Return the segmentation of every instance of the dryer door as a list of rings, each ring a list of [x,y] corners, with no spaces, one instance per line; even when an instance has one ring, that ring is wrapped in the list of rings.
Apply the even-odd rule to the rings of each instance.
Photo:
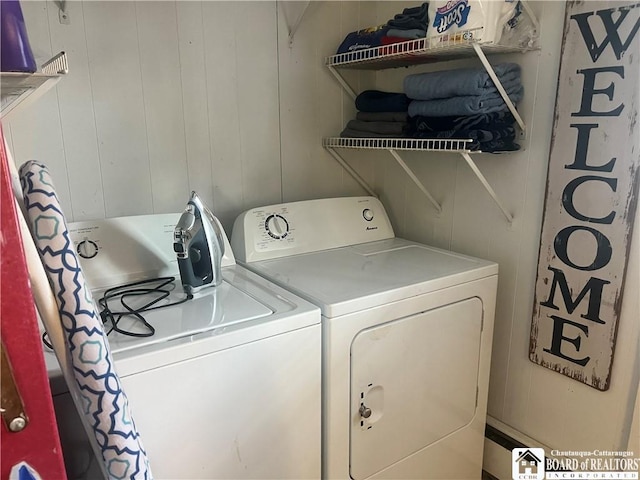
[[[367,329],[357,333],[351,348],[351,400],[350,473],[354,480],[364,479],[424,448],[470,423],[475,415],[477,400],[477,386],[483,309],[481,301],[476,297]]]

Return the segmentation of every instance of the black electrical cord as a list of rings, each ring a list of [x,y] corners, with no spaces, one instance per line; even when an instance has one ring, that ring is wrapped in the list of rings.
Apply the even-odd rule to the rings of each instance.
[[[140,337],[149,337],[155,333],[155,328],[147,322],[142,313],[162,308],[181,304],[193,298],[191,294],[180,300],[174,302],[157,304],[168,297],[174,288],[175,277],[160,277],[157,278],[139,281],[107,289],[98,301],[101,310],[100,315],[104,324],[110,322],[112,326],[107,335],[113,331],[129,336]],[[118,325],[121,319],[130,315],[139,320],[148,332],[140,333],[123,330]],[[129,306],[128,300],[138,298],[146,295],[151,298],[141,306],[135,307]],[[115,310],[108,302],[117,300],[124,310]]]
[[[170,303],[157,304],[167,298],[175,288],[175,277],[159,277],[130,283],[107,289],[98,301],[100,309],[100,316],[104,324],[111,323],[111,327],[107,332],[108,336],[113,330],[124,335],[139,337],[149,337],[155,333],[155,328],[147,322],[142,313],[162,308],[181,304],[193,298],[193,294],[187,294],[186,298]],[[131,332],[118,327],[119,320],[127,316],[136,317],[148,331],[143,333]],[[146,294],[151,297],[147,303],[134,308],[127,303],[127,299],[138,298]],[[108,303],[119,300],[124,310],[120,311],[114,309]],[[42,336],[42,341],[48,348],[53,349],[52,343],[48,341],[48,336],[45,331]]]

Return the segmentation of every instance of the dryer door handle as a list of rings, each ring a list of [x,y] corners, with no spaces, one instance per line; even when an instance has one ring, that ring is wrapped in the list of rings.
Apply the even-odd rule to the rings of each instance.
[[[372,413],[372,410],[364,405],[365,404],[361,404],[359,411],[360,415],[365,419],[370,417]]]

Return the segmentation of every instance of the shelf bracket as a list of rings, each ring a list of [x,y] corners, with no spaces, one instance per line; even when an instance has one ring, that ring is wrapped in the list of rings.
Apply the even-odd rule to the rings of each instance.
[[[522,132],[526,132],[526,128],[524,122],[515,107],[501,83],[493,68],[481,48],[477,43],[473,43],[472,46],[500,94],[510,111],[512,113]]]
[[[336,69],[335,67],[329,65],[327,67],[343,88],[351,97],[354,101],[356,99],[357,95],[353,89],[350,86],[344,79]]]
[[[311,0],[307,0],[302,10],[298,15],[293,25],[290,25],[286,14],[286,10],[284,10],[284,14],[285,20],[287,24],[288,30],[288,44],[290,48],[292,47],[295,34],[299,27],[307,11],[311,4]],[[285,2],[277,2],[279,3],[283,3],[283,10]]]
[[[356,181],[368,194],[377,198],[378,196],[364,179],[331,147],[325,147],[326,149],[334,158]]]
[[[438,214],[442,213],[442,208],[441,206],[424,186],[413,172],[400,156],[395,149],[389,149],[390,153],[411,179],[427,198],[435,208]]]
[[[70,23],[70,19],[69,14],[67,10],[67,0],[54,0],[54,4],[56,4],[59,10],[58,15],[60,24],[64,24],[69,25]]]
[[[510,225],[513,221],[513,217],[506,209],[501,202],[493,189],[486,179],[480,171],[475,163],[469,154],[465,152],[459,152],[465,160],[476,176],[480,181],[486,190],[500,209]]]

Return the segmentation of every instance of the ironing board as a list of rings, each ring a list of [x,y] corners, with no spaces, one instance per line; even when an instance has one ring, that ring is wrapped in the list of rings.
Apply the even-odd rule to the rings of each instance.
[[[69,385],[71,394],[79,395],[81,407],[79,413],[94,435],[100,450],[106,471],[110,479],[152,479],[149,462],[131,413],[129,404],[116,371],[102,322],[96,311],[91,294],[86,285],[80,265],[69,236],[65,219],[46,165],[31,160],[20,167],[20,174],[25,206],[32,233],[57,301],[68,352],[62,352],[70,357],[75,385]]]

